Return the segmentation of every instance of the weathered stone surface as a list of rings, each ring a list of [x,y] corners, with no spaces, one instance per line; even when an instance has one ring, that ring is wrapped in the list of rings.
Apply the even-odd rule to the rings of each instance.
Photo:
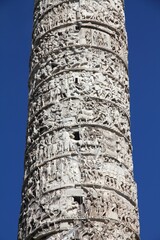
[[[24,181],[22,193],[22,202],[19,225],[18,240],[30,240],[34,239],[53,240],[81,239],[86,240],[92,239],[97,240],[103,239],[114,240],[139,240],[139,228],[137,204],[137,191],[133,176],[132,153],[130,130],[129,89],[127,54],[127,42],[123,4],[123,0],[69,0],[37,0],[35,3],[32,50],[30,61],[29,92],[29,106],[27,140],[25,159],[25,166]]]

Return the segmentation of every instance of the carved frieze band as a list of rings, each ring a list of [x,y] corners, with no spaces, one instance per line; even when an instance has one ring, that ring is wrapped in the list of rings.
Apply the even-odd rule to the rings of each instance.
[[[38,61],[38,57],[40,58],[44,56],[49,52],[56,48],[67,47],[73,45],[79,45],[83,44],[97,46],[97,45],[103,47],[112,51],[122,56],[122,58],[126,61],[128,60],[124,58],[125,53],[127,57],[127,51],[126,36],[122,34],[117,34],[114,32],[110,30],[96,25],[86,24],[82,23],[81,28],[77,30],[77,26],[76,24],[70,25],[70,26],[55,30],[52,30],[42,38],[40,40],[36,45],[33,45],[32,53],[31,57],[31,61]]]
[[[35,17],[35,22],[34,20],[35,26],[33,27],[37,29],[36,36],[40,33],[44,34],[43,33],[48,30],[54,26],[59,26],[66,23],[79,21],[85,20],[89,21],[93,21],[100,23],[109,25],[112,29],[117,29],[115,30],[123,29],[124,27],[124,15],[122,7],[122,4],[117,5],[117,7],[113,6],[114,5],[113,1],[111,6],[110,2],[109,4],[104,1],[99,2],[92,0],[88,0],[86,5],[86,1],[81,2],[76,0],[72,1],[68,0],[70,1],[61,1],[57,4],[53,2],[49,8],[45,7],[43,11],[36,11],[34,15]],[[38,13],[40,17],[38,17],[36,13]],[[41,7],[41,5],[38,6]]]
[[[67,90],[70,92],[70,97],[74,96],[77,97],[81,94],[82,95],[88,94],[89,93],[95,91],[98,93],[101,91],[96,91],[94,85],[96,85],[96,89],[99,89],[101,86],[108,91],[111,89],[110,92],[112,92],[108,95],[108,99],[115,91],[115,98],[121,94],[120,89],[124,93],[124,97],[121,95],[121,98],[126,98],[126,107],[124,104],[123,108],[128,108],[129,102],[128,78],[126,74],[119,75],[111,75],[111,72],[105,73],[107,72],[100,72],[97,70],[90,69],[86,69],[83,67],[77,69],[74,68],[63,70],[53,74],[48,77],[43,79],[44,80],[37,81],[37,75],[35,80],[30,81],[30,85],[29,98],[30,102],[36,100],[34,99],[38,97],[37,96],[45,94],[46,92],[51,90],[54,91],[58,83],[59,85],[60,91],[59,95],[63,95],[61,94],[60,94],[64,88],[63,86],[65,86],[65,91]],[[104,98],[104,96],[96,93],[95,97]],[[85,80],[87,80],[88,84],[88,90],[84,81]],[[72,88],[71,84],[75,85],[76,89]],[[80,88],[81,90],[78,95],[78,91],[77,88]],[[65,94],[67,96],[69,96],[66,92]],[[110,100],[116,101],[111,98]],[[78,77],[79,79],[81,81],[78,81]],[[114,87],[114,83],[115,85],[115,90]],[[83,85],[83,89],[81,89],[82,88]],[[62,90],[60,89],[63,88]]]
[[[89,69],[97,70],[98,71],[107,74],[109,74],[119,79],[125,79],[125,75],[127,75],[127,71],[126,66],[122,60],[117,56],[111,52],[105,50],[97,46],[98,47],[91,48],[88,46],[77,46],[77,48],[73,47],[69,48],[60,49],[55,52],[54,52],[46,58],[43,59],[43,63],[40,64],[39,68],[35,68],[31,73],[30,78],[30,82],[33,86],[38,84],[42,81],[46,79],[46,80],[54,74],[66,69],[67,70],[72,69],[73,71],[80,68],[84,67],[86,71]],[[101,56],[101,58],[98,57]]]
[[[136,235],[139,229],[137,218],[137,209],[130,202],[111,190],[95,189],[91,187],[82,189],[73,187],[73,188],[64,189],[55,191],[52,193],[45,195],[38,201],[31,197],[30,193],[28,193],[28,201],[25,206],[21,219],[27,219],[27,221],[21,221],[20,232],[21,236],[23,236],[23,229],[26,228],[26,232],[28,232],[28,238],[25,239],[30,239],[29,236],[38,232],[42,232],[42,229],[51,230],[51,229],[65,235],[64,226],[65,226],[69,232],[70,226],[75,227],[77,222],[78,227],[82,227],[80,232],[85,235],[85,224],[91,224],[92,227],[87,230],[93,233],[96,230],[92,225],[96,224],[101,226],[107,227],[108,224],[114,224],[114,226],[121,224],[121,228],[120,229],[117,237],[121,235],[121,230],[126,226],[129,232]],[[25,213],[28,216],[24,216]],[[94,239],[96,239],[94,234]],[[59,227],[56,225],[59,224]],[[105,234],[105,231],[102,233]]]

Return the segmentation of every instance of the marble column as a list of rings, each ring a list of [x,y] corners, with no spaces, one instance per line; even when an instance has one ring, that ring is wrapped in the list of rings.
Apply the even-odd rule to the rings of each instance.
[[[36,0],[34,8],[33,35],[32,48],[30,63],[28,120],[24,180],[22,192],[22,201],[19,225],[18,240],[67,240],[71,239],[80,240],[139,240],[139,225],[137,205],[137,190],[133,175],[132,148],[130,132],[130,120],[127,40],[125,27],[124,6],[124,0]]]

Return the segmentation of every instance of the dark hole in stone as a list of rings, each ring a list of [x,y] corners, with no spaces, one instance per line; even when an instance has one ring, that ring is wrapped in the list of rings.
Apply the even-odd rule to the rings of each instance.
[[[79,196],[74,196],[73,199],[74,197],[74,201],[78,203],[79,205],[83,203],[83,197]]]
[[[76,140],[80,140],[80,137],[79,132],[74,132],[73,134],[74,136],[75,141]]]
[[[78,84],[78,78],[75,78],[75,83]]]
[[[76,25],[75,28],[76,31],[79,31],[81,27],[79,26],[81,25]]]
[[[39,129],[41,135],[44,131],[44,128],[42,127]]]
[[[39,121],[40,125],[44,122],[43,121],[41,118]]]

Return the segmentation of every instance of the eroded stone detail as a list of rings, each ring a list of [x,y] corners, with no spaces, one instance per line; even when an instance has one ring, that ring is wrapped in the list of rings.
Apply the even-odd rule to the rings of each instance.
[[[52,240],[72,239],[95,240],[104,239],[115,240],[139,240],[139,229],[137,203],[137,191],[133,176],[132,153],[130,130],[129,85],[127,67],[127,41],[123,5],[123,0],[104,0],[100,1],[92,0],[36,0],[35,4],[32,51],[30,61],[29,92],[29,105],[27,139],[26,144],[24,181],[22,193],[22,202],[20,218],[18,240],[25,240],[39,239]]]

